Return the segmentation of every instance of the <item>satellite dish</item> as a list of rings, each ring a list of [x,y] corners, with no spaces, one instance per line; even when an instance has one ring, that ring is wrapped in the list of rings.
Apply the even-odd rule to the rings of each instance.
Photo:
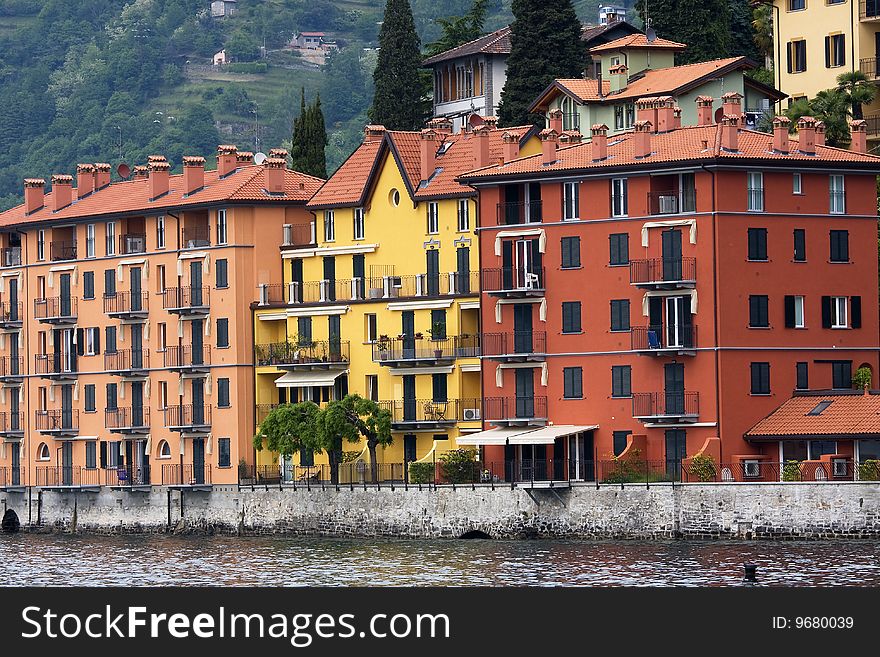
[[[258,165],[264,164],[267,159],[267,155],[263,152],[259,152],[254,155],[254,163]]]
[[[124,162],[119,164],[116,171],[118,175],[121,179],[127,179],[131,173],[131,168]]]
[[[646,40],[650,43],[655,41],[656,39],[656,32],[653,27],[648,27],[646,30]]]

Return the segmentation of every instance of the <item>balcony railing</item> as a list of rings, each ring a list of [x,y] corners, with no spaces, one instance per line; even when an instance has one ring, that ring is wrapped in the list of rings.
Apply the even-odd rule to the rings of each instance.
[[[4,356],[0,358],[0,379],[4,380],[21,378],[24,374],[24,365],[22,356]]]
[[[512,396],[510,397],[485,397],[483,405],[483,420],[494,423],[539,420],[547,419],[547,396]]]
[[[77,316],[77,297],[59,297],[61,296],[34,300],[34,316],[38,321],[53,322],[74,322]]]
[[[4,301],[0,303],[0,327],[9,327],[20,326],[23,321],[23,305],[21,301],[14,302]]]
[[[326,280],[289,283],[286,290],[271,286],[261,286],[261,304],[265,295],[266,303],[279,303],[283,301],[290,303],[319,303],[371,299],[396,299],[434,297],[440,296],[478,294],[479,290],[479,272],[456,272],[439,273]]]
[[[662,352],[679,352],[693,350],[697,348],[697,331],[694,325],[649,325],[647,326],[635,326],[631,328],[631,348],[635,351]]]
[[[256,404],[256,424],[258,425],[262,423],[273,409],[277,408],[281,404]]]
[[[878,77],[877,58],[864,58],[860,60],[860,70],[868,79],[874,79]]]
[[[502,332],[484,333],[482,337],[483,355],[487,356],[522,357],[526,359],[543,357],[546,353],[546,331],[513,331],[511,332]]]
[[[458,420],[461,422],[479,422],[482,418],[482,400],[478,398],[466,398],[458,400]]]
[[[258,287],[258,296],[257,300],[260,305],[281,304],[286,302],[285,291],[289,286],[281,284],[260,284]]]
[[[316,243],[316,234],[314,222],[306,224],[284,224],[282,234],[282,248],[289,247],[306,246],[311,245]]]
[[[313,341],[300,343],[294,342],[284,342],[255,345],[255,354],[257,365],[262,366],[273,365],[277,366],[298,365],[345,364],[350,361],[350,341],[329,340],[327,341]]]
[[[22,258],[21,257],[22,251],[21,247],[4,247],[0,253],[0,258],[2,258],[2,266],[6,267],[21,266],[22,262]]]
[[[135,293],[127,291],[119,291],[114,294],[103,296],[104,313],[113,316],[125,316],[144,315],[148,313],[149,307],[149,293],[145,292]]]
[[[103,470],[104,475],[103,479],[104,485],[119,488],[117,487],[149,486],[151,483],[151,468],[147,465],[136,467],[130,465],[126,465],[115,468],[111,468]]]
[[[163,364],[165,368],[184,369],[197,369],[211,366],[211,351],[210,346],[206,345],[196,348],[191,345],[184,345],[180,346],[167,346],[164,355]]]
[[[40,487],[92,487],[96,488],[102,486],[102,471],[96,468],[86,468],[61,465],[63,466],[37,466],[35,472],[35,486]]]
[[[0,488],[19,487],[24,485],[25,479],[25,467],[0,467]]]
[[[211,485],[212,479],[211,466],[207,464],[197,465],[166,464],[162,466],[162,477],[161,481],[162,485],[193,486]]]
[[[545,268],[534,267],[507,267],[482,269],[482,288],[485,292],[497,294],[522,295],[536,294],[542,295],[545,288]]]
[[[124,433],[144,431],[149,430],[150,424],[150,411],[149,407],[143,406],[139,407],[136,406],[132,407],[122,407],[114,409],[105,409],[105,427],[111,431]]]
[[[204,404],[186,404],[169,407],[165,409],[165,427],[174,430],[195,430],[210,427],[211,423],[211,406]]]
[[[210,228],[206,225],[198,225],[196,226],[185,226],[182,230],[182,243],[181,248],[196,248],[210,245]]]
[[[75,376],[78,372],[77,364],[78,364],[77,354],[73,352],[65,353],[37,354],[34,357],[36,374],[46,376],[56,376],[61,377],[65,375]]]
[[[695,211],[695,191],[692,187],[691,189],[683,189],[680,193],[676,190],[662,191],[654,191],[648,193],[648,202],[649,214],[653,215],[668,214],[690,213]]]
[[[50,243],[50,257],[52,261],[75,260],[77,257],[77,242],[74,240],[55,240]]]
[[[865,116],[864,120],[866,121],[867,133],[869,135],[880,135],[880,114],[873,114]]]
[[[680,258],[656,258],[630,261],[630,281],[632,285],[664,288],[693,287],[696,281],[696,259],[692,257],[684,257]]]
[[[206,286],[198,287],[188,287],[174,287],[166,288],[163,292],[163,308],[169,312],[178,313],[207,313],[210,302],[210,288]]]
[[[481,351],[480,346],[480,336],[474,335],[465,335],[434,339],[430,338],[404,337],[378,341],[373,344],[372,353],[373,360],[380,363],[410,363],[414,361],[424,361],[433,363],[439,360],[453,360],[457,358],[478,357]]]
[[[451,426],[457,422],[459,404],[458,400],[439,401],[420,399],[401,399],[389,401],[380,401],[379,406],[391,412],[393,428],[414,427],[419,425],[432,426]]]
[[[634,418],[681,419],[679,418],[695,417],[699,416],[699,393],[695,391],[686,391],[684,392],[655,392],[633,393],[632,405]]]
[[[48,433],[55,433],[62,434],[75,433],[79,431],[79,413],[78,409],[51,409],[47,410],[39,410],[35,411],[35,424],[37,431]]]
[[[24,430],[24,412],[20,411],[16,412],[10,412],[4,411],[0,413],[0,433],[5,434],[11,434],[22,433]]]
[[[149,358],[150,354],[149,349],[123,349],[115,352],[106,352],[104,360],[105,370],[110,372],[127,373],[131,373],[140,370],[145,370],[149,369]]]
[[[865,20],[876,20],[880,19],[880,0],[860,0],[859,9],[860,9],[859,14],[860,19]]]
[[[124,234],[119,236],[119,252],[124,255],[131,254],[146,253],[146,235],[144,234],[130,233],[132,234]]]
[[[542,222],[542,204],[540,200],[533,201],[497,203],[497,225],[514,225],[530,223],[538,223]]]

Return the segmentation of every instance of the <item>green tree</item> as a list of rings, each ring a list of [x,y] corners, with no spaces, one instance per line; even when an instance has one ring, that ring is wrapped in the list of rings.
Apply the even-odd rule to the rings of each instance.
[[[506,82],[502,92],[499,113],[499,124],[509,126],[540,122],[540,117],[529,114],[528,109],[539,93],[555,79],[581,77],[586,64],[586,52],[581,36],[581,26],[570,0],[513,0],[512,7],[514,18],[511,28],[511,53],[508,60]]]
[[[726,57],[731,51],[730,0],[648,0],[638,0],[636,8],[643,20],[650,19],[650,24],[660,37],[687,44],[688,49],[676,56],[676,63],[684,64],[704,61]]]
[[[753,8],[752,27],[754,35],[754,40],[759,52],[766,57],[773,57],[774,53],[773,22],[772,6],[765,4],[759,4]]]
[[[836,89],[821,90],[812,100],[800,99],[794,102],[784,114],[791,120],[791,131],[796,128],[797,120],[802,116],[812,116],[825,123],[825,139],[827,145],[841,147],[849,143],[850,139],[849,121],[850,103],[848,95]]]
[[[325,449],[331,449],[337,453],[336,464],[341,460],[342,440],[352,443],[359,442],[362,438],[366,440],[371,462],[371,470],[373,481],[378,481],[378,469],[377,450],[378,446],[386,446],[392,443],[390,411],[382,408],[374,401],[350,393],[342,400],[330,402],[323,410],[320,417],[320,430],[321,442]],[[335,473],[335,468],[331,459],[331,471]]]
[[[260,54],[260,48],[258,43],[249,33],[242,31],[238,31],[228,38],[225,44],[225,49],[228,56],[234,61],[242,62],[253,61],[259,58]]]
[[[311,400],[292,404],[284,404],[272,409],[260,425],[253,441],[254,448],[259,451],[265,448],[288,457],[301,450],[311,450],[319,447],[317,438],[321,408]]]
[[[442,30],[440,38],[427,46],[427,54],[432,55],[441,53],[460,45],[476,39],[483,35],[483,30],[488,10],[489,0],[474,0],[470,10],[463,16],[455,17],[437,18],[435,22]]]
[[[328,143],[320,96],[311,104],[307,105],[305,101],[305,92],[303,87],[301,96],[300,115],[294,119],[291,141],[291,159],[293,169],[311,175],[322,178],[327,178],[325,149]]]
[[[846,95],[851,108],[851,114],[854,119],[863,119],[863,105],[868,105],[872,103],[877,95],[877,88],[867,77],[863,72],[857,70],[840,74],[837,78],[837,90]]]
[[[420,42],[414,23],[412,12],[408,0],[387,0],[383,21],[379,35],[379,58],[374,74],[375,91],[372,106],[369,111],[369,118],[374,123],[383,125],[392,130],[418,130],[423,126],[428,110],[428,105],[425,93],[425,78],[420,72],[421,61]]]

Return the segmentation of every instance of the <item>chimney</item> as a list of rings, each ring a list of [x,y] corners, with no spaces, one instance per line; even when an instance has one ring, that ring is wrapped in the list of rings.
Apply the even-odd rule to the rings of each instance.
[[[218,177],[223,178],[235,172],[237,165],[237,147],[234,145],[225,144],[217,146],[217,165]]]
[[[162,156],[150,156],[148,159],[150,190],[150,201],[154,200],[169,192],[169,176],[171,165],[163,159],[153,159]]]
[[[583,138],[582,134],[577,130],[568,130],[562,132],[559,136],[559,143],[567,145],[573,145],[581,143]]]
[[[675,127],[674,109],[675,107],[674,99],[670,96],[665,96],[657,99],[657,132],[668,132]]]
[[[278,158],[283,159],[286,161],[289,154],[287,150],[282,148],[273,148],[269,150],[268,155],[269,158]]]
[[[776,116],[773,120],[773,149],[777,152],[788,153],[790,148],[789,141],[789,129],[790,121],[787,117],[781,116]]]
[[[364,143],[369,143],[381,141],[386,133],[386,128],[382,125],[369,124],[365,126],[364,133]]]
[[[730,152],[734,152],[738,151],[738,127],[740,115],[723,115],[721,122],[721,148]]]
[[[797,123],[799,142],[799,151],[804,154],[814,155],[816,151],[815,149],[816,143],[816,120],[812,117],[804,116],[799,119]]]
[[[498,118],[495,116],[484,116],[483,119],[483,124],[487,126],[491,129],[496,129],[497,127]]]
[[[723,115],[741,117],[742,113],[741,103],[743,96],[736,92],[728,92],[722,95],[722,109]]]
[[[40,178],[25,178],[24,183],[25,207],[26,214],[30,214],[43,208],[44,204],[45,184],[45,180]]]
[[[698,115],[697,126],[707,126],[713,124],[713,105],[714,101],[713,97],[701,95],[695,99],[698,109]]]
[[[95,172],[94,165],[86,163],[77,165],[77,199],[83,199],[94,191],[95,177]]]
[[[648,157],[651,153],[651,139],[652,125],[650,121],[644,120],[640,120],[635,122],[634,147],[634,156],[637,158],[643,158]]]
[[[618,64],[609,68],[609,73],[610,93],[613,94],[623,91],[627,88],[628,80],[628,68],[623,64]]]
[[[509,132],[504,132],[502,136],[503,146],[503,162],[509,162],[519,157],[519,137],[517,134]]]
[[[607,135],[608,127],[604,124],[595,124],[591,127],[592,141],[592,149],[593,161],[600,161],[607,159]]]
[[[136,165],[133,169],[133,179],[137,180],[140,179],[144,179],[148,178],[149,172],[149,168],[145,165]]]
[[[682,111],[680,106],[675,105],[673,108],[673,128],[677,129],[682,127],[681,115]]]
[[[474,128],[471,143],[473,151],[475,168],[481,168],[489,165],[489,159],[490,153],[489,149],[490,135],[493,130],[484,124]]]
[[[816,122],[815,127],[816,133],[815,142],[817,146],[825,146],[825,125],[823,121],[820,120]]]
[[[285,190],[284,185],[284,173],[286,166],[286,159],[278,157],[270,157],[265,161],[263,171],[265,191],[271,194],[283,194]]]
[[[636,122],[650,122],[652,126],[657,125],[657,109],[655,105],[656,97],[643,97],[635,101],[636,111]]]
[[[554,130],[558,135],[562,133],[563,127],[563,114],[562,109],[556,108],[548,111],[548,117],[549,123],[548,125],[549,129]]]
[[[57,174],[52,176],[52,211],[56,212],[70,205],[72,201],[72,189],[73,177],[65,174]]]
[[[861,119],[850,121],[851,135],[851,141],[850,150],[857,153],[867,153],[867,124],[865,120]]]
[[[557,161],[558,133],[552,129],[544,129],[539,134],[542,146],[542,164],[547,165],[552,164]]]
[[[94,176],[95,182],[94,190],[97,191],[109,185],[111,180],[111,165],[108,163],[95,163],[94,166],[95,172]]]
[[[432,128],[427,128],[420,131],[420,173],[422,182],[428,180],[433,174],[436,168],[436,154],[438,147],[437,133]]]
[[[596,92],[599,99],[603,99],[603,84],[604,86],[603,74],[601,66],[596,68],[597,75],[596,76],[597,81]]]
[[[427,124],[427,128],[432,130],[442,137],[451,135],[453,131],[452,121],[450,119],[443,117],[437,117],[430,120]]]
[[[236,151],[236,166],[245,166],[253,164],[254,153],[250,151]]]
[[[183,156],[183,169],[184,195],[188,196],[198,191],[204,187],[205,158],[198,156]]]

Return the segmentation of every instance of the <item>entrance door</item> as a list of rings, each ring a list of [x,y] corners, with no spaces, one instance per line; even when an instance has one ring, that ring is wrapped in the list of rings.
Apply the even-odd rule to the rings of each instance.
[[[569,476],[571,479],[587,481],[594,480],[594,453],[593,432],[589,431],[570,436],[568,440],[568,452]]]
[[[665,415],[680,415],[684,413],[684,365],[679,363],[673,363],[664,365],[665,385]]]
[[[514,353],[519,354],[531,353],[534,351],[533,336],[533,313],[532,304],[516,304],[513,306],[514,312]]]
[[[467,247],[461,247],[457,249],[456,289],[454,290],[456,294],[470,294],[470,249]]]
[[[516,418],[529,418],[534,417],[535,412],[534,405],[534,372],[532,368],[515,369],[516,375],[516,403],[515,401]]]
[[[131,330],[131,367],[134,369],[140,369],[144,367],[143,348],[143,326],[139,324],[133,324],[130,326]]]
[[[142,271],[140,267],[132,267],[130,270],[130,289],[131,295],[130,308],[132,312],[138,312],[142,310]]]
[[[548,479],[547,445],[521,445],[521,476],[523,481],[542,481]]]
[[[440,293],[440,278],[439,251],[435,249],[426,251],[426,288],[425,293],[429,296],[438,296]]]
[[[205,422],[204,395],[204,379],[192,379],[192,425],[203,425]]]
[[[403,336],[403,358],[410,359],[415,358],[415,332],[414,311],[402,311],[402,328],[401,333]]]
[[[193,470],[192,483],[197,484],[205,484],[205,451],[204,438],[193,438],[193,463],[192,468]],[[183,483],[188,483],[184,481]]]
[[[195,307],[201,306],[204,304],[202,287],[203,283],[203,270],[201,260],[191,260],[190,265],[190,306]]]
[[[203,320],[199,319],[191,321],[191,345],[192,353],[191,364],[194,366],[204,364]],[[185,359],[181,359],[181,365],[185,365]]]
[[[67,317],[72,316],[71,293],[71,275],[68,273],[60,275],[60,316]]]
[[[668,475],[676,480],[681,479],[681,462],[686,456],[686,434],[685,430],[679,429],[668,429],[665,433],[666,467],[666,471]]]
[[[663,281],[678,281],[682,279],[682,239],[681,230],[677,229],[663,231],[662,236]]]
[[[72,441],[64,441],[62,444],[62,485],[67,486],[71,486],[74,484],[73,469],[73,457],[72,453],[73,449],[73,445]]]
[[[404,421],[415,421],[417,417],[416,386],[415,375],[405,375],[403,378],[403,393]]]

